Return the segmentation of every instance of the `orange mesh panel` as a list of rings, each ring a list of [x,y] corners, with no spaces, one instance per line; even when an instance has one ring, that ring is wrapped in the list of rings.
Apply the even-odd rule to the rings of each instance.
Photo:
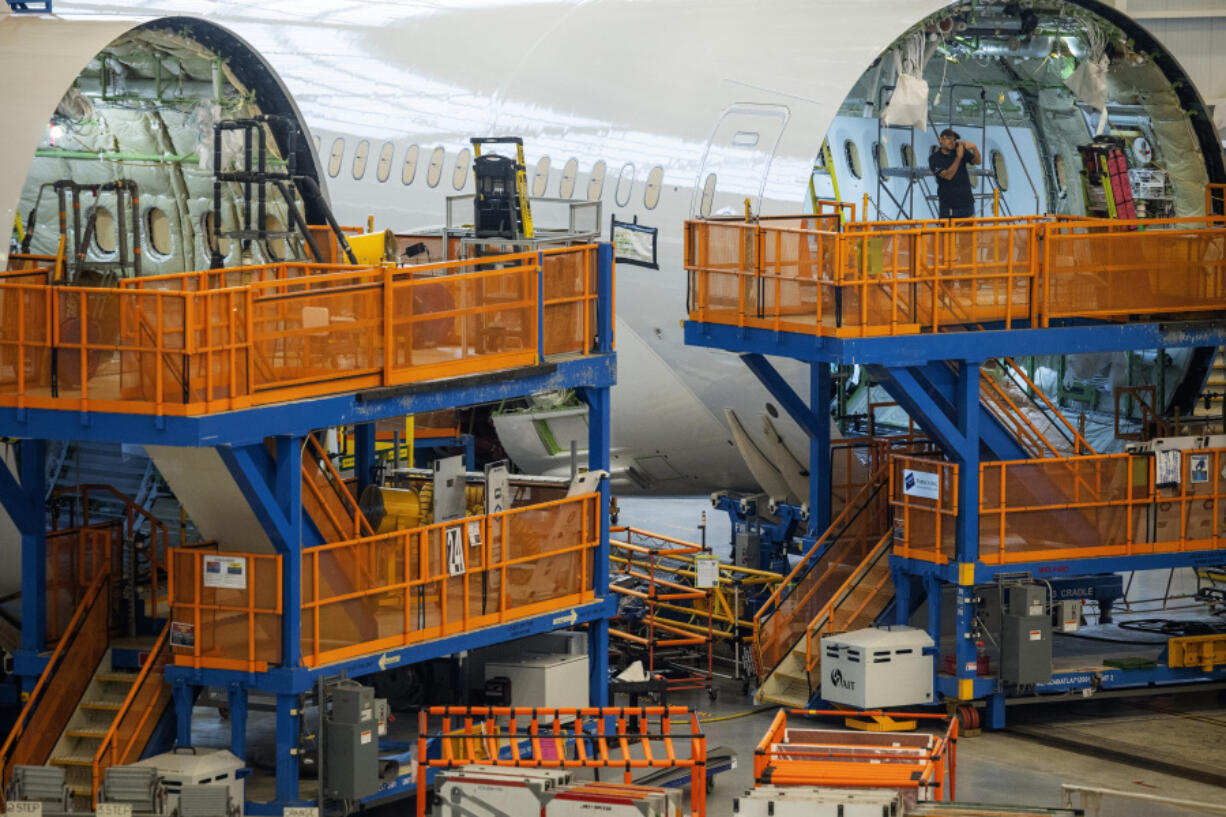
[[[266,554],[220,553],[214,549],[183,549],[171,548],[172,621],[192,625],[193,646],[173,646],[177,664],[201,667],[238,668],[278,664],[281,659],[281,592],[280,557]],[[206,585],[203,557],[212,554],[244,560],[246,573],[245,588],[225,588]]]
[[[737,222],[716,222],[700,221],[691,223],[691,239],[687,247],[687,269],[690,269],[691,311],[701,311],[704,320],[716,322],[736,322],[739,316],[747,314],[757,316],[757,282],[755,278],[757,258],[753,225]]]
[[[597,264],[595,246],[576,252],[543,254],[542,283],[544,298],[544,354],[549,355],[572,352],[587,352],[595,330],[595,299],[597,291]]]
[[[895,456],[893,460],[893,487],[894,523],[896,537],[902,540],[895,546],[895,552],[902,556],[943,563],[956,557],[956,515],[957,467],[941,460]],[[904,472],[908,469],[937,476],[939,498],[935,499],[906,492]]]
[[[1096,226],[1050,228],[1047,239],[1048,268],[1044,300],[1044,314],[1048,317],[1170,314],[1191,311],[1219,311],[1226,296],[1226,235],[1220,230],[1158,230],[1109,232]]]
[[[122,525],[117,520],[63,531],[49,532],[46,537],[47,557],[47,643],[53,643],[61,637],[73,614],[96,577],[108,570],[117,582],[120,575],[120,563],[122,539]]]

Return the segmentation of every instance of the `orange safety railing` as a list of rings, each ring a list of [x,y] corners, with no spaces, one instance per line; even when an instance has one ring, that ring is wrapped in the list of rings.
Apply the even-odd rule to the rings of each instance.
[[[980,379],[980,401],[1007,429],[1012,439],[1016,440],[1023,449],[1033,457],[1053,456],[1058,457],[1061,453],[1055,445],[1019,406],[1009,394],[992,377],[987,371],[982,371]]]
[[[689,275],[690,320],[830,336],[908,335],[987,323],[1006,326],[1048,326],[1052,320],[1076,317],[1114,320],[1127,315],[1161,315],[1226,311],[1226,221],[1220,216],[1136,221],[1035,217],[847,224],[842,232],[813,228],[800,217],[777,223],[694,220],[686,222],[685,265]]]
[[[1218,183],[1208,183],[1205,187],[1205,213],[1211,215],[1226,215],[1226,184]]]
[[[45,764],[109,646],[109,631],[111,584],[109,571],[96,576],[32,691],[26,699],[21,712],[0,751],[0,792],[6,790],[16,765],[41,765]]]
[[[219,552],[215,545],[194,548],[170,548],[170,601],[172,620],[169,638],[175,665],[260,672],[281,663],[282,631],[282,556],[270,554]]]
[[[313,666],[442,637],[550,611],[569,608],[594,600],[595,551],[599,544],[599,494],[589,494],[308,549],[303,552],[302,615],[303,664]],[[360,564],[370,579],[356,586],[336,579],[338,571],[355,576]]]
[[[164,670],[172,658],[169,641],[170,623],[166,624],[151,650],[94,756],[92,763],[92,807],[96,808],[97,798],[106,768],[125,765],[139,760],[161,716],[171,702],[171,687],[164,680]]]
[[[954,800],[956,795],[956,743],[959,731],[957,719],[942,714],[869,710],[853,712],[858,717],[890,717],[898,719],[948,721],[948,725],[937,735],[922,733],[881,733],[788,727],[788,715],[846,719],[849,710],[780,710],[754,752],[754,785],[801,785],[831,787],[861,787],[918,791],[920,799]]]
[[[1006,375],[1015,381],[1049,419],[1058,430],[1063,427],[1062,435],[1066,437],[1072,445],[1074,454],[1088,453],[1093,454],[1097,452],[1084,437],[1080,430],[1071,423],[1067,417],[1033,381],[1023,368],[1013,358],[999,358],[998,362],[1004,370]]]
[[[875,472],[857,495],[792,569],[780,585],[763,604],[754,618],[754,642],[759,680],[764,681],[804,635],[809,624],[834,595],[849,570],[862,563],[888,524],[888,494],[885,489],[889,465],[887,462]]]
[[[1166,229],[1127,230],[1117,224],[1104,227],[1086,224],[1050,225],[1045,228],[1042,303],[1041,316],[1045,327],[1051,320],[1069,317],[1119,318],[1134,315],[1162,315],[1222,311],[1226,293],[1226,231],[1219,226],[1213,228],[1195,227],[1174,221],[1163,225]]]
[[[808,625],[805,632],[805,669],[811,674],[821,662],[821,638],[827,635],[845,632],[871,626],[893,596],[893,589],[888,561],[893,541],[893,530],[885,533],[839,587]]]
[[[86,288],[0,281],[0,361],[9,362],[0,378],[0,406],[189,415],[536,364],[544,356],[593,352],[598,298],[596,246],[586,246],[402,268],[286,263],[125,280],[118,288]]]
[[[53,491],[52,498],[76,500],[70,510],[75,521],[75,513],[79,508],[81,515],[80,524],[86,528],[94,527],[90,517],[91,499],[104,495],[123,504],[123,511],[121,536],[133,541],[133,547],[147,559],[148,574],[147,587],[149,607],[148,615],[152,618],[160,618],[161,590],[167,569],[167,552],[170,541],[169,529],[160,519],[114,487],[106,484],[83,484]],[[113,558],[118,560],[122,553],[121,548],[115,548]],[[141,526],[145,527],[143,543],[139,534]]]
[[[418,763],[416,817],[425,815],[430,770],[462,767],[473,763],[520,768],[616,769],[622,771],[624,784],[631,784],[634,769],[690,768],[690,817],[706,817],[707,743],[696,713],[684,707],[590,708],[434,707],[420,711],[417,750]],[[434,734],[440,738],[441,757],[429,757],[428,742]],[[439,728],[432,732],[430,718],[438,718]]]
[[[896,532],[900,532],[893,551],[896,555],[944,564],[954,557],[956,530],[958,465],[934,458],[898,456],[893,458],[890,470],[890,493]]]
[[[50,645],[58,641],[65,633],[74,613],[97,576],[107,572],[116,580],[121,574],[121,560],[123,549],[122,523],[117,519],[64,530],[48,531],[46,535],[47,563],[46,586],[46,643]]]
[[[308,434],[302,459],[303,477],[303,507],[327,542],[350,540],[370,535],[374,532],[349,488],[316,436]]]

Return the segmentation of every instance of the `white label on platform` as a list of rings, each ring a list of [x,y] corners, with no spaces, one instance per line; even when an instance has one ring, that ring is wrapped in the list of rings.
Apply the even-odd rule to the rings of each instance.
[[[132,804],[120,802],[98,802],[96,812],[97,817],[131,817],[132,813]]]
[[[910,469],[903,469],[903,484],[904,494],[936,500],[940,500],[940,480],[939,475],[935,473]]]
[[[1030,630],[1029,632],[1030,640],[1033,641],[1042,641],[1042,630]]]
[[[1189,455],[1189,482],[1193,484],[1203,484],[1209,482],[1209,455],[1204,453]]]
[[[364,745],[369,744],[372,740],[372,730],[363,730],[360,734],[360,743]]]
[[[43,805],[41,801],[15,801],[7,802],[5,814],[19,814],[28,817],[41,817],[43,809]]]
[[[467,523],[467,534],[469,547],[472,548],[480,547],[482,544],[481,529],[481,523],[478,521],[471,521]]]
[[[457,576],[465,573],[465,567],[464,550],[462,540],[462,531],[460,527],[446,528],[445,538],[448,572],[450,576]]]
[[[203,585],[207,587],[244,590],[247,586],[246,573],[246,559],[242,557],[219,555],[203,555]]]
[[[695,586],[700,589],[710,589],[718,586],[719,572],[719,559],[717,555],[695,555],[695,567],[696,581]]]
[[[316,807],[303,807],[285,807],[283,810],[283,817],[319,817],[319,809]]]

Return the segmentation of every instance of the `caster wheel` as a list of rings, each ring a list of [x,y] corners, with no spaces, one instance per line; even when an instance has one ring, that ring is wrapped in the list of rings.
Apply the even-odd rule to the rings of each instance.
[[[718,691],[712,687],[707,689],[709,700],[712,702],[716,702],[718,695]]]

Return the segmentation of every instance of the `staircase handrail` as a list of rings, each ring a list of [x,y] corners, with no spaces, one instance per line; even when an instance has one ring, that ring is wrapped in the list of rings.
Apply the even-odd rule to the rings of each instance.
[[[759,609],[754,618],[754,636],[756,641],[761,623],[772,616],[779,605],[789,594],[796,581],[803,578],[801,574],[813,569],[819,560],[817,555],[841,536],[845,529],[864,509],[873,495],[888,479],[890,464],[888,459],[871,474],[866,482],[835,519],[784,578]]]
[[[81,495],[82,515],[82,525],[89,526],[89,491],[98,491],[108,493],[123,503],[125,507],[126,534],[132,541],[137,550],[144,552],[150,564],[151,570],[150,582],[151,588],[150,602],[152,611],[152,618],[158,618],[159,579],[158,572],[166,573],[167,568],[164,560],[159,556],[158,547],[160,541],[163,551],[170,546],[169,531],[165,524],[148,510],[135,503],[132,499],[109,484],[97,483],[87,483],[55,490],[51,496],[77,494]],[[137,516],[149,524],[149,538],[144,546],[137,546],[135,538]]]
[[[1088,453],[1092,455],[1098,453],[1064,414],[1050,399],[1044,391],[1037,386],[1021,366],[1011,357],[998,359],[1006,368],[1006,374],[1017,383],[1017,378],[1021,378],[1022,383],[1018,384],[1025,387],[1033,402],[1037,403],[1041,401],[1046,409],[1045,413],[1049,419],[1054,419],[1068,431],[1073,436],[1064,435],[1074,446],[1074,454]],[[1040,400],[1035,400],[1036,394]]]
[[[374,535],[374,530],[360,509],[358,501],[349,491],[342,477],[314,434],[308,434],[306,444],[313,459],[320,464],[319,469],[332,487],[337,496],[346,507],[346,511],[352,510],[353,517],[344,521],[353,525],[352,538],[359,538]],[[307,483],[320,501],[331,522],[339,529],[343,530],[342,522],[334,517],[327,503],[318,492],[318,485],[312,480],[307,479]],[[309,461],[304,457],[304,468],[309,468]]]
[[[108,567],[96,576],[84,598],[79,605],[32,691],[29,695],[12,729],[0,750],[0,805],[4,802],[4,791],[12,775],[12,757],[31,720],[35,715],[38,704],[57,673],[82,630],[85,621],[101,600],[105,609],[109,607],[110,572]]]
[[[143,749],[130,742],[121,748],[117,743],[118,730],[125,717],[131,712],[138,698],[146,689],[146,683],[166,684],[161,672],[169,655],[169,640],[170,622],[166,623],[157,639],[94,756],[92,766],[92,781],[91,798],[95,808],[104,770],[108,767],[126,764],[134,760],[130,755],[133,748]],[[157,699],[165,700],[167,696],[157,696],[139,714],[133,736],[141,734],[149,717],[155,713]],[[108,751],[111,756],[106,758]]]
[[[1056,448],[1012,399],[985,371],[980,377],[981,399],[1002,423],[1010,427],[1015,439],[1031,458],[1060,457],[1060,452]]]
[[[893,530],[886,532],[872,549],[814,617],[806,628],[805,638],[806,642],[805,654],[806,664],[806,671],[810,671],[819,663],[814,660],[813,641],[814,635],[820,632],[820,628],[832,618],[834,612],[867,575],[869,570],[892,546]]]

